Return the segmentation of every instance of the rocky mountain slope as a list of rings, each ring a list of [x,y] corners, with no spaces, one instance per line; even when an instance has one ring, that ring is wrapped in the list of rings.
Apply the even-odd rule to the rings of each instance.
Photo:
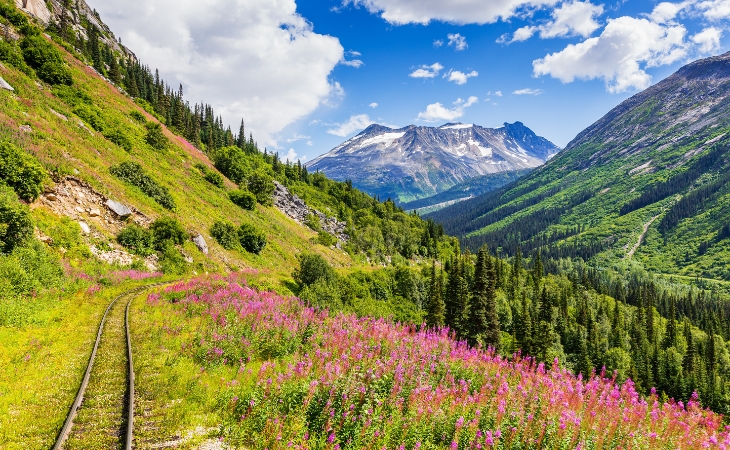
[[[730,57],[729,53],[691,63],[663,81],[625,101],[579,135],[556,158],[517,182],[492,193],[445,209],[432,215],[450,232],[467,237],[466,241],[473,249],[485,243],[512,252],[519,246],[529,251],[539,248],[553,257],[580,257],[602,263],[632,261],[656,272],[730,280],[730,229],[730,184],[728,179],[730,134]]]
[[[321,171],[335,180],[351,180],[353,185],[371,194],[392,198],[400,202],[406,202],[436,195],[458,184],[479,176],[538,167],[558,152],[559,148],[544,138],[538,136],[519,121],[496,129],[491,129],[469,124],[450,123],[437,128],[412,125],[401,129],[394,129],[379,125],[372,125],[362,132],[324,155],[307,164],[308,169]]]

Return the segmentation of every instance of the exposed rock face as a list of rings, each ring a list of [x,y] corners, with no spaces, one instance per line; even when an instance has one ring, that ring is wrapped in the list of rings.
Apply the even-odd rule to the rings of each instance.
[[[208,255],[209,253],[209,249],[207,243],[202,235],[199,234],[193,238],[192,241],[196,246],[204,255]]]
[[[52,14],[47,5],[45,1],[41,0],[14,0],[17,6],[22,9],[26,12],[39,19],[43,23],[47,25],[51,21]]]
[[[87,226],[93,225],[106,230],[114,234],[118,233],[127,223],[127,219],[141,226],[147,227],[151,224],[152,220],[134,208],[109,199],[96,191],[88,184],[77,178],[69,176],[58,183],[53,190],[45,193],[38,200],[57,214],[67,216],[77,221],[85,222]],[[115,209],[123,213],[130,212],[125,215],[120,215]],[[113,209],[110,204],[116,206]]]
[[[319,211],[309,208],[303,200],[297,196],[290,193],[286,187],[275,181],[274,203],[276,207],[289,217],[301,224],[305,223],[309,215],[311,214],[319,218],[322,229],[336,237],[340,241],[345,242],[349,241],[349,236],[345,233],[346,223],[339,221],[335,218],[329,217]]]

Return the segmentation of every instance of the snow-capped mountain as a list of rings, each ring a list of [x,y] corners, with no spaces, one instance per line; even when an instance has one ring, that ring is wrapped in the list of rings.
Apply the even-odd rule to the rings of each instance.
[[[412,125],[401,129],[394,129],[380,125],[372,125],[356,136],[307,164],[309,171],[317,170],[336,180],[351,180],[356,187],[371,194],[404,202],[435,195],[476,176],[533,168],[541,165],[558,152],[559,148],[546,139],[538,136],[519,121],[496,129],[485,128],[474,124],[450,123],[437,128]]]

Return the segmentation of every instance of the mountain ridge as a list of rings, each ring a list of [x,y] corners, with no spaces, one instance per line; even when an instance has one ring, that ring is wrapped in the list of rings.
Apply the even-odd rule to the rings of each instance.
[[[520,121],[497,128],[486,128],[474,124],[448,123],[438,127],[410,125],[402,128],[393,128],[377,124],[372,125],[327,153],[306,164],[309,169],[321,171],[336,180],[351,180],[353,185],[373,195],[393,198],[400,202],[406,202],[436,195],[477,176],[535,168],[541,165],[561,150],[545,138],[538,136]]]

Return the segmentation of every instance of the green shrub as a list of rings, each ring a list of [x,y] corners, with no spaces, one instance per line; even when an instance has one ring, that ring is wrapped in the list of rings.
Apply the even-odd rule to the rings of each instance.
[[[146,123],[146,117],[141,113],[137,111],[133,111],[129,113],[130,117],[137,122],[142,124]]]
[[[240,244],[237,229],[233,224],[227,222],[217,221],[210,229],[211,236],[225,249],[230,250],[240,248]]]
[[[316,242],[324,246],[329,247],[334,246],[337,242],[337,238],[329,233],[324,231],[320,231],[317,237]]]
[[[21,28],[29,26],[29,21],[27,17],[20,11],[16,8],[8,4],[4,3],[0,3],[0,16],[4,17],[11,24],[16,27]]]
[[[7,256],[0,255],[0,298],[11,295],[26,296],[34,292],[38,292],[62,286],[64,279],[64,275],[58,258],[48,251],[45,245],[35,239],[31,239],[23,245],[16,248]],[[0,313],[0,327],[5,320]]]
[[[146,143],[154,149],[159,150],[165,150],[169,143],[167,139],[163,133],[162,126],[158,123],[149,122],[145,126],[147,131],[145,138]]]
[[[139,188],[144,193],[166,209],[171,210],[175,209],[176,205],[169,192],[165,187],[161,186],[145,172],[139,164],[132,162],[124,162],[117,166],[110,167],[110,173],[118,178]]]
[[[92,105],[83,104],[79,104],[73,109],[73,113],[91,126],[95,130],[103,133],[106,127],[105,121],[102,117],[99,109]]]
[[[319,216],[310,213],[306,216],[304,224],[311,229],[316,232],[320,232],[322,230]]]
[[[118,233],[116,239],[118,243],[135,254],[143,257],[151,255],[154,251],[154,245],[152,233],[145,229],[135,224],[130,224]]]
[[[159,265],[162,272],[166,274],[183,275],[188,272],[188,265],[181,253],[169,241],[166,246],[161,249],[161,255]]]
[[[235,190],[228,193],[230,200],[235,204],[246,210],[253,211],[255,208],[257,200],[255,195],[250,192],[242,190]]]
[[[259,203],[265,206],[271,206],[273,203],[273,195],[275,188],[272,177],[271,177],[266,173],[259,171],[248,177],[248,190],[255,195]]]
[[[14,191],[6,186],[0,186],[0,252],[5,253],[10,253],[17,247],[21,246],[33,237],[34,225],[28,208],[19,202]]]
[[[265,234],[257,229],[253,226],[248,224],[242,224],[238,230],[239,241],[242,247],[247,251],[251,253],[258,254],[265,248],[267,242]]]
[[[20,48],[13,42],[8,42],[0,39],[0,61],[8,63],[12,65],[17,69],[30,76],[33,76],[33,71],[26,63],[22,55]]]
[[[150,227],[150,232],[152,235],[154,246],[158,251],[164,251],[165,248],[170,245],[183,245],[189,237],[189,233],[185,229],[178,221],[170,217],[163,217],[156,220]]]
[[[24,152],[17,146],[9,142],[0,142],[0,181],[4,181],[8,185],[13,188],[21,199],[28,201],[33,201],[37,199],[43,191],[43,184],[47,176],[45,171],[34,157]]]
[[[296,282],[301,286],[309,286],[320,280],[332,280],[336,279],[336,274],[329,264],[321,255],[305,253],[298,256],[300,267],[294,271],[293,276]]]
[[[61,99],[70,106],[75,107],[81,105],[93,105],[93,101],[91,97],[79,88],[71,86],[61,85],[52,86],[51,92],[57,97]]]
[[[126,134],[122,131],[117,129],[108,132],[104,134],[105,138],[117,145],[121,148],[128,152],[132,152],[132,144]]]
[[[202,174],[204,179],[215,186],[220,188],[224,188],[224,179],[222,175],[218,172],[209,168],[205,165],[201,163],[197,163],[194,167],[198,169]]]
[[[39,77],[44,81],[52,85],[61,84],[69,85],[73,84],[73,79],[70,71],[66,66],[60,53],[51,42],[42,36],[38,35],[24,37],[20,44],[25,62],[31,67],[35,69]]]

